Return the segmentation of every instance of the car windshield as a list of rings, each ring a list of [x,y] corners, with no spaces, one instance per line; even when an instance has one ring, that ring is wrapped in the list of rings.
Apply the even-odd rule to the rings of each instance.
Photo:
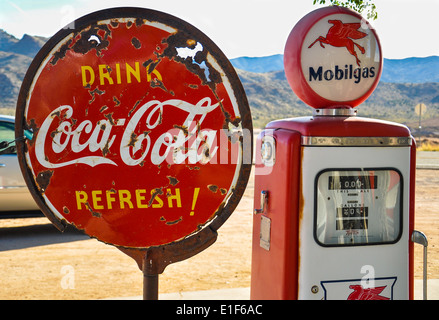
[[[0,121],[0,142],[7,141],[7,142],[11,142],[15,140],[15,132],[14,123]]]

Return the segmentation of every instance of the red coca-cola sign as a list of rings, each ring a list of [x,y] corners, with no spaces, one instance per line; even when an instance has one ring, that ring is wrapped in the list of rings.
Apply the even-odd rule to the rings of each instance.
[[[75,21],[75,29],[63,29],[50,39],[35,58],[25,77],[17,107],[17,135],[22,136],[25,129],[31,131],[34,137],[25,141],[19,148],[19,157],[24,175],[35,198],[46,215],[57,224],[67,223],[106,243],[133,248],[145,248],[173,243],[196,233],[217,218],[224,220],[231,214],[245,189],[251,165],[252,128],[250,112],[243,88],[231,64],[211,40],[194,27],[175,17],[155,11],[136,8],[119,8],[96,12]]]

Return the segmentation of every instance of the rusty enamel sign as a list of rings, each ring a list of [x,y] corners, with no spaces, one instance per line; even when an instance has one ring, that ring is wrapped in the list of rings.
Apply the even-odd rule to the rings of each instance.
[[[184,21],[164,13],[140,8],[114,8],[93,13],[74,21],[74,29],[62,29],[50,39],[34,59],[24,79],[17,106],[16,123],[16,136],[23,136],[25,130],[32,131],[32,138],[18,144],[19,160],[29,188],[45,215],[60,229],[70,224],[103,242],[126,248],[147,248],[175,243],[191,237],[207,226],[215,231],[231,214],[242,196],[250,174],[252,145],[252,127],[250,111],[243,88],[230,62],[210,39],[197,29]]]

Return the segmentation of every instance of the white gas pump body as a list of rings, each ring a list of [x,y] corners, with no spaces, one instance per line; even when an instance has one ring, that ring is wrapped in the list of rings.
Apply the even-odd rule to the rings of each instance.
[[[303,151],[301,176],[304,206],[299,228],[299,262],[298,299],[347,299],[358,294],[371,294],[377,299],[409,299],[409,293],[409,218],[409,200],[410,170],[410,146],[387,147],[379,146],[358,147],[304,146]],[[322,208],[330,218],[335,219],[339,208],[369,208],[369,201],[381,202],[376,206],[386,210],[386,201],[395,208],[391,213],[395,216],[389,225],[398,229],[394,231],[395,236],[390,236],[390,240],[378,239],[369,244],[366,236],[354,244],[330,241],[324,242],[316,238],[317,228],[335,229],[335,223],[330,226],[319,226],[317,219],[317,207],[320,202],[329,202],[333,205],[333,198],[341,191],[345,197],[336,207]],[[344,171],[355,172],[365,168],[387,174],[388,171],[397,172],[400,177],[397,188],[401,187],[401,194],[397,196],[383,193],[390,187],[381,185],[380,195],[366,201],[361,199],[365,192],[377,191],[360,187],[342,190],[328,190],[326,182],[322,184],[319,180],[328,180],[323,176],[325,171],[330,172]],[[366,217],[370,234],[378,222],[371,220],[384,218],[376,211],[369,210]],[[364,231],[364,225],[357,229],[338,230],[338,233],[358,233]],[[380,174],[377,179],[380,183],[384,175]],[[323,187],[325,192],[318,192],[319,187]]]
[[[252,260],[251,299],[365,299],[384,300],[413,298],[413,244],[410,240],[414,224],[414,186],[416,159],[416,146],[408,128],[397,123],[358,117],[354,114],[347,115],[345,110],[334,110],[334,116],[318,116],[286,119],[270,122],[257,139],[255,181],[255,209]]]

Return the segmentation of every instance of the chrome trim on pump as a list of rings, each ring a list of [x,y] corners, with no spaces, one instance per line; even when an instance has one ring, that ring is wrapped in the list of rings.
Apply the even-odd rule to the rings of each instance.
[[[337,147],[335,146],[358,147],[390,147],[388,146],[397,147],[407,147],[412,145],[412,137],[332,137],[310,136],[301,136],[301,146],[330,146]]]
[[[333,109],[313,109],[313,116],[342,116],[347,117],[352,116],[356,116],[357,112],[357,110],[352,108],[337,108]]]

